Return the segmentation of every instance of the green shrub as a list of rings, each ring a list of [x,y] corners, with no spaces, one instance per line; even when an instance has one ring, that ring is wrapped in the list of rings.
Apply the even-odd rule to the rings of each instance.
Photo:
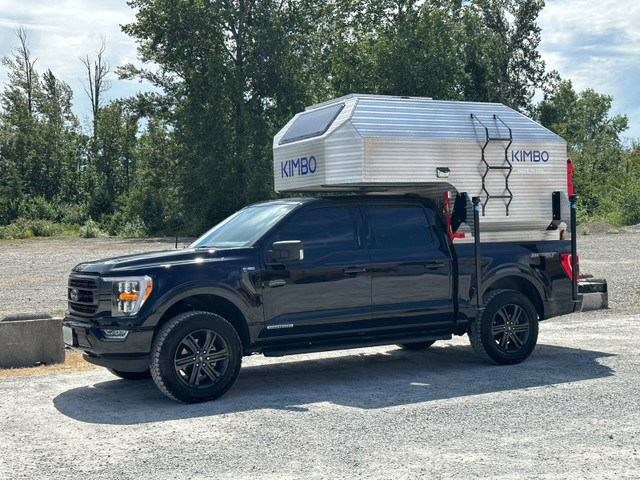
[[[60,222],[65,224],[72,225],[83,225],[89,218],[86,206],[84,205],[63,204],[58,206],[57,209],[58,210],[57,215]]]
[[[128,222],[126,222],[118,231],[116,235],[126,237],[142,237],[146,236],[146,228],[143,221],[137,217]]]
[[[94,238],[103,236],[107,236],[107,234],[101,230],[100,225],[96,222],[90,218],[89,218],[85,224],[81,227],[79,231],[79,235],[84,238]]]
[[[39,196],[25,201],[24,207],[25,217],[31,220],[47,220],[52,221],[56,220],[57,216],[56,208],[43,197]]]
[[[128,214],[125,210],[120,210],[112,215],[104,219],[104,226],[111,236],[136,237],[144,237],[147,233],[147,228],[143,220],[137,215]]]
[[[0,229],[0,238],[7,239],[21,239],[37,237],[49,237],[67,234],[70,229],[68,226],[60,224],[47,220],[36,219],[36,220],[21,218]]]

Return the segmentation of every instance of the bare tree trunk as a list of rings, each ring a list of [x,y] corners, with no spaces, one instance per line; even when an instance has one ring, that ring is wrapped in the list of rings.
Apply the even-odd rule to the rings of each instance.
[[[14,51],[15,57],[20,59],[22,64],[24,87],[27,98],[27,103],[28,109],[31,114],[33,113],[33,107],[35,84],[36,79],[34,66],[37,59],[31,60],[31,53],[30,51],[26,32],[23,26],[21,26],[16,29],[15,33],[19,41],[19,46],[17,47],[17,51]]]
[[[103,94],[110,89],[111,85],[107,78],[110,72],[110,67],[104,56],[106,49],[106,39],[101,36],[101,44],[96,53],[95,59],[90,58],[88,54],[84,57],[79,57],[86,70],[86,84],[84,84],[84,89],[91,102],[93,119],[93,134],[95,139],[96,133],[96,125],[98,113],[103,103]]]

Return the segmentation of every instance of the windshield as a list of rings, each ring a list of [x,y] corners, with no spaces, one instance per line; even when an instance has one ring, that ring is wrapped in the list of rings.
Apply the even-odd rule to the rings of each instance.
[[[211,229],[189,246],[193,248],[218,248],[241,247],[249,245],[256,240],[272,226],[298,205],[295,204],[261,204],[248,207],[232,215]]]

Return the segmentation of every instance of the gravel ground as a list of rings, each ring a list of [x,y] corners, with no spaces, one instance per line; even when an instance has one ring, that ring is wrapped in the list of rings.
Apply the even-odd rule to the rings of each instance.
[[[137,239],[103,238],[87,239],[76,237],[63,237],[59,238],[47,238],[32,240],[0,241],[1,260],[0,265],[0,320],[8,315],[39,312],[61,316],[66,306],[66,295],[67,279],[72,268],[81,262],[95,259],[141,252],[174,248],[176,238],[162,239]]]
[[[0,379],[0,478],[112,479],[303,478],[547,478],[640,479],[640,279],[640,234],[579,236],[581,271],[609,280],[610,309],[550,319],[541,324],[538,348],[526,362],[506,368],[478,362],[465,337],[439,342],[425,352],[408,352],[391,346],[270,359],[259,356],[246,358],[235,386],[220,400],[198,405],[180,405],[165,398],[150,381],[131,382],[117,379],[103,369],[73,374]],[[171,241],[53,239],[27,242],[1,242],[0,290],[2,313],[39,310],[53,312],[63,310],[66,277],[71,266],[94,257],[172,246]]]

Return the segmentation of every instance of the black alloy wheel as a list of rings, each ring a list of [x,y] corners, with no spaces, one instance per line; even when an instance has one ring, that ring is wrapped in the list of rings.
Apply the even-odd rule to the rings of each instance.
[[[188,403],[194,403],[212,400],[221,396],[232,386],[239,372],[242,356],[242,345],[238,334],[234,327],[222,317],[213,313],[202,311],[192,311],[177,315],[161,328],[153,342],[151,356],[151,375],[158,388],[167,396],[177,401]]]
[[[505,354],[511,354],[516,352],[522,348],[527,342],[531,328],[529,319],[523,308],[516,304],[506,304],[500,308],[493,318],[491,328],[491,334],[498,349]]]
[[[519,363],[528,357],[533,351],[537,342],[538,330],[538,315],[532,302],[522,293],[512,290],[497,290],[486,293],[485,308],[482,316],[471,324],[469,331],[469,336],[471,344],[477,354],[484,359],[490,362],[504,365]]]
[[[223,337],[215,331],[210,329],[202,329],[187,334],[179,343],[174,356],[174,368],[177,376],[187,387],[198,389],[206,389],[215,384],[227,371],[229,367],[230,357],[229,349]]]

